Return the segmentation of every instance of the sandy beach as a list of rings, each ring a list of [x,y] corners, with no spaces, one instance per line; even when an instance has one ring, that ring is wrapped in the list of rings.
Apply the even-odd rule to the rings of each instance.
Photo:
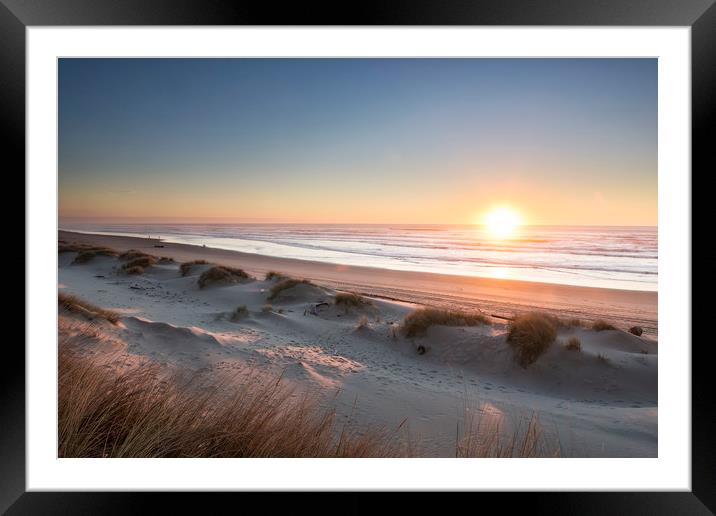
[[[167,367],[189,371],[221,371],[248,367],[278,372],[300,388],[325,393],[326,403],[334,404],[341,419],[360,426],[408,427],[420,456],[455,457],[456,435],[464,425],[466,407],[499,422],[506,431],[536,414],[547,434],[559,444],[559,456],[596,457],[653,457],[657,455],[657,293],[567,286],[336,265],[264,256],[140,238],[96,235],[59,231],[59,241],[106,246],[120,252],[132,249],[175,261],[153,264],[137,275],[126,274],[118,257],[98,255],[83,263],[76,263],[77,252],[59,253],[59,290],[121,314],[119,323],[102,325],[105,345],[129,357],[139,357]],[[513,316],[536,311],[584,321],[579,325],[559,327],[556,341],[529,368],[517,363],[506,338]],[[430,327],[424,335],[409,337],[397,331],[408,314],[424,306],[466,311],[478,310],[489,317],[489,324]],[[202,285],[199,279],[212,263],[241,268],[250,276],[228,284]],[[268,271],[307,281],[272,296],[278,278],[264,279]],[[341,307],[336,296],[342,291],[365,295],[366,305]],[[70,327],[81,316],[60,311],[60,327]],[[604,319],[617,328],[595,331],[589,322]],[[182,275],[180,263],[205,259],[209,264],[192,266]],[[625,331],[634,325],[645,329],[640,337]],[[581,343],[577,353],[565,346],[573,338]]]
[[[258,277],[269,271],[278,271],[294,277],[305,278],[330,288],[345,290],[372,296],[451,309],[479,309],[485,313],[501,317],[510,317],[519,312],[539,310],[567,318],[579,318],[587,320],[607,319],[624,330],[636,324],[644,329],[644,336],[657,337],[657,292],[650,292],[584,287],[531,282],[381,269],[280,258],[197,246],[164,242],[143,238],[86,234],[59,230],[59,239],[112,247],[120,251],[138,249],[152,254],[170,256],[179,262],[201,259],[216,263],[239,267]]]

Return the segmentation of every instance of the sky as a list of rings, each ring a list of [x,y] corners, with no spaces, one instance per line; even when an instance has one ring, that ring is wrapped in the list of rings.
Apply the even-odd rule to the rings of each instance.
[[[657,225],[657,59],[65,59],[59,60],[59,207],[61,219],[214,222],[381,223],[477,223],[494,207],[510,207],[528,224]]]

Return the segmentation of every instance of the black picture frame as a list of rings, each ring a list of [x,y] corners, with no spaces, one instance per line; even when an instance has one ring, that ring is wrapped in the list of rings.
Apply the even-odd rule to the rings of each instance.
[[[716,7],[713,0],[573,0],[569,2],[524,0],[450,1],[407,0],[391,2],[362,1],[354,4],[302,2],[278,7],[268,2],[235,2],[223,0],[0,0],[0,116],[7,131],[3,144],[6,177],[25,168],[25,30],[27,26],[138,25],[462,25],[691,26],[692,90],[692,191],[695,196],[708,194],[704,180],[715,168],[712,138],[714,131],[713,115],[716,104]],[[594,493],[532,493],[515,495],[479,494],[498,502],[501,511],[509,511],[528,503],[531,511],[588,514],[712,514],[716,509],[716,449],[713,436],[716,423],[708,338],[702,348],[692,347],[692,492]],[[170,510],[168,495],[153,493],[53,493],[25,492],[25,356],[23,348],[7,340],[0,383],[0,511],[9,514],[121,514],[146,511],[151,501],[160,499],[165,513]],[[692,252],[694,270],[699,264],[714,266],[714,247],[707,239],[693,239]],[[373,505],[370,496],[353,495],[340,512],[368,512]],[[707,320],[708,303],[692,303],[695,335]],[[704,269],[692,292],[707,292],[713,282]],[[186,494],[171,497],[185,512],[195,507]],[[708,218],[694,216],[693,235],[708,222]],[[254,497],[250,495],[220,494],[221,499],[230,496]],[[292,513],[300,508],[291,501]],[[421,495],[413,499],[423,504]],[[683,345],[690,345],[688,334]],[[271,501],[281,503],[282,496]]]

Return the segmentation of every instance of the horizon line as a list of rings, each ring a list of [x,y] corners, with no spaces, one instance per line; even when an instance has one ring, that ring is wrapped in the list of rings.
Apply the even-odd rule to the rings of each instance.
[[[140,221],[133,218],[126,218],[122,221],[110,218],[100,219],[86,219],[88,224],[92,222],[142,224],[154,224],[159,225],[168,224],[196,225],[200,224],[233,225],[245,224],[250,225],[270,225],[274,224],[287,225],[311,225],[344,226],[358,225],[369,226],[466,226],[484,227],[484,223],[457,222],[453,223],[435,222],[383,222],[379,223],[373,222],[311,222],[307,221],[301,222],[269,221],[217,221],[208,216],[204,222],[193,218],[194,222],[183,222],[184,219],[179,218],[172,220],[165,219],[145,220]],[[521,224],[520,227],[651,227],[658,227],[658,224],[603,224],[598,223],[588,224],[574,224],[539,223],[535,224]],[[85,219],[82,217],[66,217],[66,219]],[[60,225],[58,219],[58,229],[62,229]]]

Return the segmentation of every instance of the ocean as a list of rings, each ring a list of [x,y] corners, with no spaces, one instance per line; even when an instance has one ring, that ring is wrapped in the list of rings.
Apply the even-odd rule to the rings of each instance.
[[[200,245],[257,254],[341,264],[481,277],[510,279],[572,285],[647,291],[657,291],[657,264],[658,252],[657,227],[554,226],[523,226],[510,238],[496,238],[479,225],[409,225],[397,224],[375,225],[315,224],[138,224],[74,223],[61,225],[61,229],[114,235],[159,237],[168,242]]]

